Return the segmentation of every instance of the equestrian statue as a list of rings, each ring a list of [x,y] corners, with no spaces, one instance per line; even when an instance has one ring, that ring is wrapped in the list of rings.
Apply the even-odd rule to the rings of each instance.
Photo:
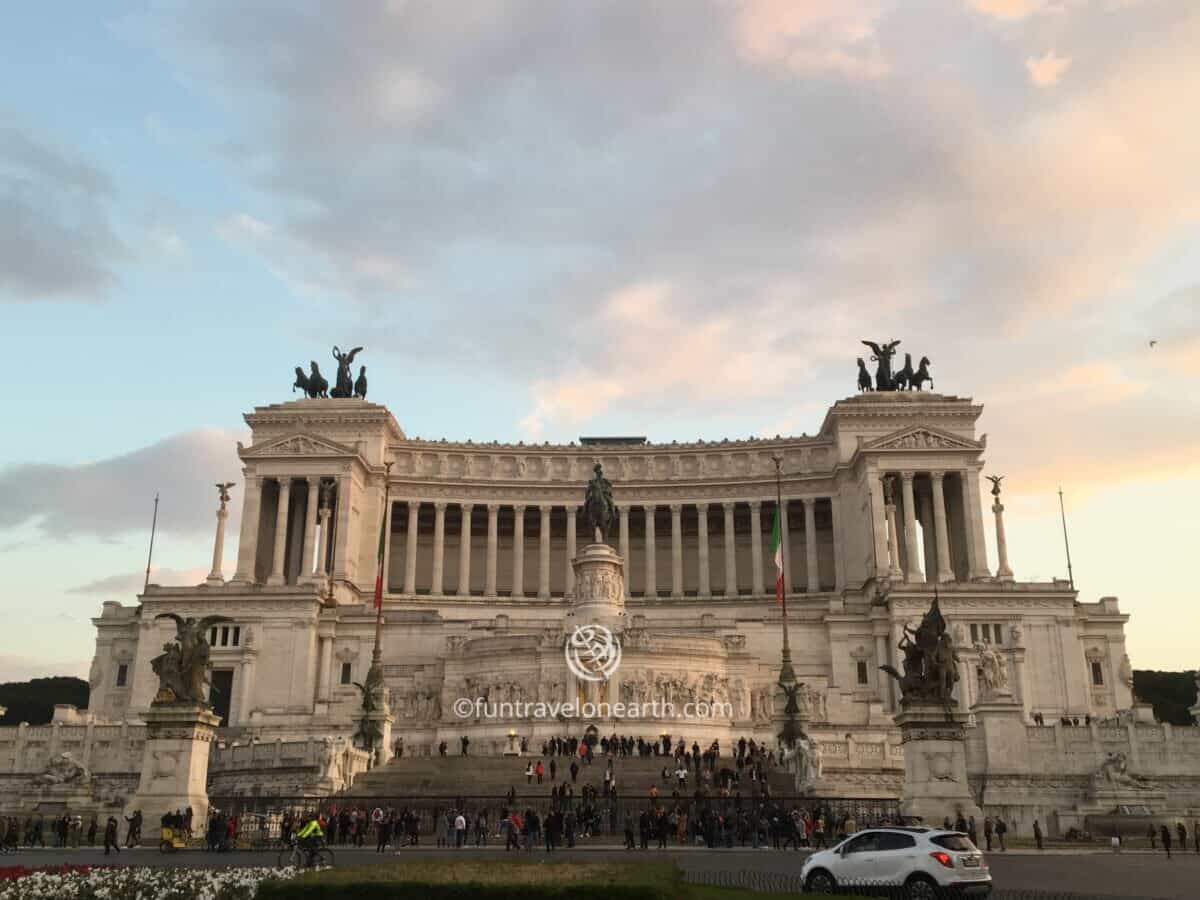
[[[603,476],[601,463],[594,466],[594,475],[587,486],[583,508],[584,523],[593,534],[595,543],[604,543],[616,514],[615,506],[612,496],[612,483]]]

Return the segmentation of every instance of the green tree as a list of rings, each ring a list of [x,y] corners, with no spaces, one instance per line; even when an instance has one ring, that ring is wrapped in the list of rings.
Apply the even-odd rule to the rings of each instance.
[[[1195,704],[1197,697],[1194,672],[1169,672],[1149,670],[1135,670],[1133,674],[1134,681],[1133,690],[1139,701],[1151,703],[1157,720],[1174,725],[1187,726],[1192,724],[1189,707]]]
[[[44,725],[51,721],[55,704],[70,704],[82,709],[87,707],[89,699],[89,686],[86,680],[73,677],[51,677],[34,679],[24,682],[12,682],[0,684],[0,706],[7,707],[7,713],[0,720],[0,725],[17,725],[24,721],[34,725]]]

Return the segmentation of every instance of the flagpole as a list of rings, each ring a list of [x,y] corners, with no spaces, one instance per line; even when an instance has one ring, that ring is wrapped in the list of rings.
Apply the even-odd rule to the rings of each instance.
[[[1074,590],[1073,572],[1071,560],[1064,503],[1063,502],[1063,492],[1060,485],[1058,492],[1058,496],[1060,501],[1060,512],[1062,524],[1068,571],[1069,583],[1072,590]]]
[[[148,588],[148,583],[150,575],[154,541],[156,530],[157,512],[159,504],[159,493],[156,492],[154,500],[154,508],[152,522],[152,527],[149,544],[148,557],[143,589],[143,595]]]
[[[780,685],[790,685],[795,683],[796,679],[792,663],[789,640],[787,610],[787,599],[788,585],[786,569],[786,548],[780,554],[780,570],[782,582],[782,590],[780,595],[782,619],[782,654],[779,681]],[[781,481],[781,472],[782,456],[772,456],[776,470],[777,504],[776,513],[780,520],[780,540],[783,533],[782,518],[786,513],[782,504]]]
[[[382,595],[380,595],[376,604],[376,615],[374,645],[372,657],[372,667],[381,665],[381,636],[383,621],[383,610]],[[383,519],[381,525],[381,544],[385,539],[383,529],[390,528],[390,512],[389,508],[390,496],[390,470],[393,463],[390,461],[385,463],[385,488],[383,510]],[[381,576],[386,580],[386,572]]]

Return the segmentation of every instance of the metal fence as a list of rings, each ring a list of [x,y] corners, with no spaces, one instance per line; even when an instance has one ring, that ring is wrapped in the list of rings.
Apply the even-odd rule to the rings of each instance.
[[[370,815],[376,808],[390,814],[399,831],[403,820],[416,827],[417,840],[423,843],[445,836],[446,818],[462,813],[468,822],[468,843],[476,843],[476,820],[481,811],[487,820],[486,840],[499,838],[499,823],[508,812],[534,810],[543,820],[554,807],[550,797],[517,796],[511,805],[506,796],[484,795],[437,796],[321,797],[237,796],[211,796],[209,805],[213,813],[236,818],[238,838],[251,846],[267,846],[280,842],[286,815],[296,824],[313,815],[352,810]],[[743,818],[753,822],[761,812],[784,821],[794,807],[825,817],[830,841],[837,835],[838,824],[852,818],[855,829],[898,821],[898,802],[893,799],[858,799],[798,797],[775,797],[764,803],[755,798],[741,797],[690,798],[598,797],[591,804],[576,796],[557,807],[574,815],[576,837],[581,843],[621,841],[627,815],[636,827],[642,812],[660,807],[685,813],[692,826],[689,840],[704,841],[704,835],[696,833],[694,825],[712,815],[736,824]],[[374,840],[374,829],[356,826],[350,831],[338,824],[330,838],[336,844]],[[733,838],[739,844],[752,842],[752,835],[735,828]],[[392,843],[403,843],[407,839],[397,836]],[[677,831],[672,831],[671,841],[677,843]],[[721,834],[719,839],[723,844],[728,835]]]

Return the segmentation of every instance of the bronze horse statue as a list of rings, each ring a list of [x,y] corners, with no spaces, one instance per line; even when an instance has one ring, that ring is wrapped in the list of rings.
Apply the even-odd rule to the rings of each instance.
[[[921,392],[923,382],[928,382],[931,391],[934,387],[932,378],[929,372],[930,359],[923,356],[920,361],[918,369],[908,379],[908,383],[909,389],[914,389]]]
[[[866,367],[864,360],[861,358],[857,358],[858,372],[858,388],[859,392],[869,392],[873,390],[871,377]]]
[[[611,491],[611,482],[603,476],[601,464],[597,463],[594,467],[594,477],[588,484],[583,509],[584,522],[593,532],[594,540],[598,543],[603,543],[616,516],[616,512]]]
[[[895,390],[904,390],[909,388],[914,372],[910,353],[905,353],[905,365],[893,374],[893,385]]]

